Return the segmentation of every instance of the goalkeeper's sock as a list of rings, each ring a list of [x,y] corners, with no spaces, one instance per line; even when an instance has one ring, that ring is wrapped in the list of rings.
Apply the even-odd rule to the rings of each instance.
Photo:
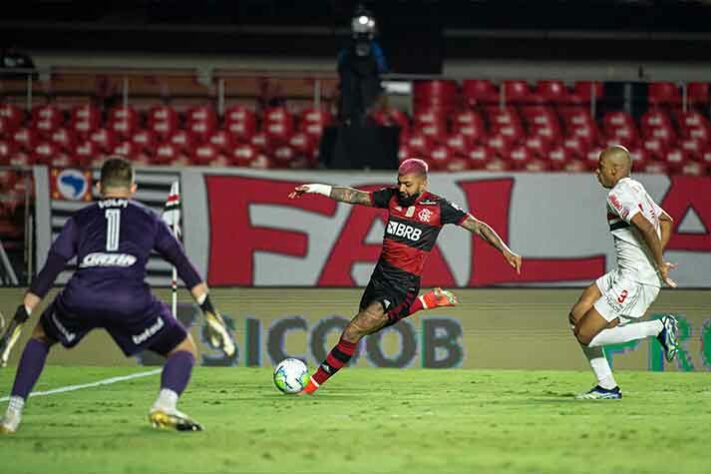
[[[315,373],[310,378],[304,391],[309,394],[314,392],[324,383],[339,370],[350,361],[358,343],[349,342],[341,338],[338,343],[331,351]]]
[[[437,307],[441,307],[454,306],[458,304],[458,301],[456,297],[451,291],[440,288],[436,288],[420,296],[411,304],[408,315],[411,315],[418,311],[425,309],[431,309]]]
[[[10,395],[26,400],[43,370],[49,350],[49,346],[43,341],[32,338],[27,343],[22,354],[18,367],[16,376],[12,390]]]
[[[169,356],[163,368],[161,379],[161,391],[167,389],[180,396],[187,386],[190,379],[192,370],[195,363],[195,358],[192,353],[185,351],[179,351]]]

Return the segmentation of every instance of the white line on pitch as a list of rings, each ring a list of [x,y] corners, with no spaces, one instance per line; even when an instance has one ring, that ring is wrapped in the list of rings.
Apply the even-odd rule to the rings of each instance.
[[[162,369],[156,369],[148,371],[136,373],[124,376],[119,376],[97,381],[91,383],[75,385],[71,385],[45,391],[33,392],[28,396],[30,397],[44,396],[75,391],[87,388],[91,388],[101,386],[108,385],[120,382],[154,375],[160,373]],[[0,398],[0,402],[4,402],[9,400],[8,396]]]

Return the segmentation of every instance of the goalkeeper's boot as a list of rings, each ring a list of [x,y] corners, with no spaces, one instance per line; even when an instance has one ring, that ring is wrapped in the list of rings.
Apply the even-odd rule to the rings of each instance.
[[[203,426],[183,413],[177,410],[168,410],[157,408],[149,412],[149,421],[154,428],[171,428],[180,431],[203,431]]]
[[[20,413],[10,410],[8,410],[4,418],[0,419],[0,435],[5,434],[12,434],[16,433],[20,423],[21,419]]]
[[[663,326],[662,331],[657,335],[657,339],[660,343],[664,350],[666,359],[669,362],[673,361],[678,351],[679,338],[678,321],[673,315],[664,315],[661,319]]]
[[[425,309],[431,309],[435,307],[439,307],[456,306],[459,302],[455,294],[451,291],[438,287],[420,296],[419,297]]]
[[[235,344],[223,318],[218,312],[208,311],[204,313],[206,325],[206,334],[209,342],[212,347],[221,350],[229,357],[233,356],[236,350]]]
[[[576,396],[576,399],[581,400],[618,400],[622,398],[622,393],[618,387],[614,387],[613,389],[606,389],[598,385],[589,391]]]

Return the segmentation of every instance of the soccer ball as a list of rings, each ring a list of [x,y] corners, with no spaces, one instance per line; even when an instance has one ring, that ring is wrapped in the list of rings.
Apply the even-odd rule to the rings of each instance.
[[[305,388],[308,380],[308,369],[305,363],[298,359],[294,358],[287,358],[280,362],[276,367],[273,375],[274,383],[277,389],[286,394],[294,394],[299,392]]]

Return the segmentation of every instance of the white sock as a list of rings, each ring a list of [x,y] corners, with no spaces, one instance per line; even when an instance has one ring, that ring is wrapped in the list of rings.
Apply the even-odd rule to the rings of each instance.
[[[22,412],[24,407],[25,401],[21,397],[11,396],[9,402],[5,416],[2,420],[2,425],[7,428],[14,432],[18,428],[21,421]]]
[[[598,381],[598,385],[606,389],[612,389],[617,387],[617,383],[612,373],[612,370],[601,347],[586,347],[581,345],[584,354],[588,360],[593,371]]]
[[[654,320],[643,322],[623,325],[609,329],[605,329],[596,335],[588,345],[588,347],[596,347],[627,342],[641,339],[652,336],[656,336],[662,331],[663,327],[661,320]]]
[[[159,409],[170,412],[176,410],[177,402],[179,397],[177,393],[169,389],[162,388],[159,393],[158,397],[153,405],[152,410]]]

